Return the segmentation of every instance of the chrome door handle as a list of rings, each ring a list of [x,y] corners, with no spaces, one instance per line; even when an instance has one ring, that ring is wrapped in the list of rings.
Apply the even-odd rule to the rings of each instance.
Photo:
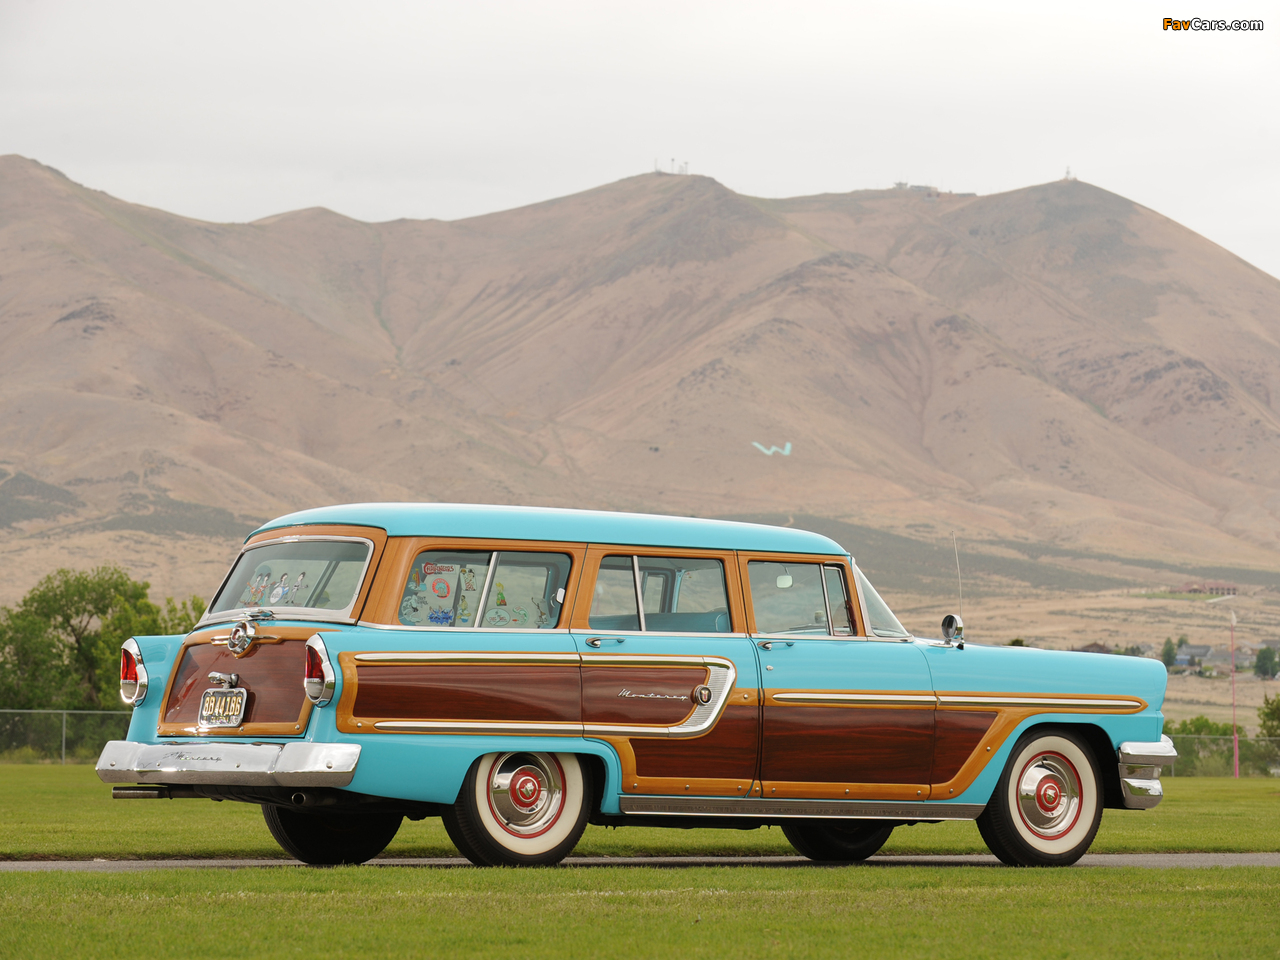
[[[586,644],[594,648],[599,648],[604,641],[602,638],[591,638],[586,641]],[[614,638],[614,642],[621,644],[625,643],[625,638]]]
[[[769,650],[773,650],[773,644],[777,642],[785,643],[788,648],[794,646],[794,641],[786,640],[788,641],[761,640],[763,641],[758,641],[758,646],[762,649]]]

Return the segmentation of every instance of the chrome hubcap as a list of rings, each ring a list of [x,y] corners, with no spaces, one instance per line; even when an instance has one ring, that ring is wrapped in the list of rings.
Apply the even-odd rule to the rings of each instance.
[[[490,810],[502,828],[515,836],[534,837],[548,830],[559,818],[564,802],[564,776],[559,764],[552,755],[520,753],[501,754],[494,762],[488,776],[488,794]]]
[[[1067,833],[1079,818],[1082,792],[1078,773],[1070,761],[1059,753],[1044,753],[1031,758],[1024,766],[1018,779],[1017,792],[1018,811],[1024,824],[1036,835],[1046,839],[1054,839]]]

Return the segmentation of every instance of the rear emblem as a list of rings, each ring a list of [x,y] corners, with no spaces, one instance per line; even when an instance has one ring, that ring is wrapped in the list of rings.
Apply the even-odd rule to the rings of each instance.
[[[257,636],[257,628],[255,623],[251,621],[242,621],[237,623],[232,627],[227,642],[228,649],[238,658],[245,654]]]

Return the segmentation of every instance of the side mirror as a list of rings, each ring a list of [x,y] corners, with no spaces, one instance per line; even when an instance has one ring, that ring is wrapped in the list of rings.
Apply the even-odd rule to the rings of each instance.
[[[944,639],[950,642],[954,640],[958,648],[963,649],[964,641],[964,628],[962,619],[958,615],[949,614],[942,619],[941,628]]]

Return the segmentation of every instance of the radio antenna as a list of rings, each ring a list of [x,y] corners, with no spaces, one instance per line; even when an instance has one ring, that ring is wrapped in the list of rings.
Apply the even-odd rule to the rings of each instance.
[[[953,530],[951,534],[955,556],[957,571],[957,579],[959,594],[960,617],[963,622],[963,592],[957,541]]]

